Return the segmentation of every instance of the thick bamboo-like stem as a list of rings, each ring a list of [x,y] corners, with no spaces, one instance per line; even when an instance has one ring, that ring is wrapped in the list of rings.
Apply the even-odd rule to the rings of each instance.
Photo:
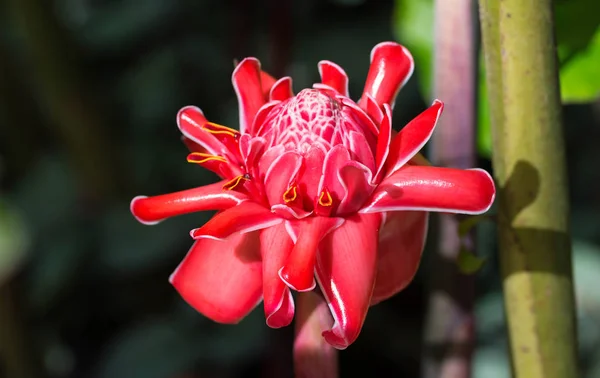
[[[502,273],[514,375],[519,378],[564,378],[577,377],[576,332],[568,215],[567,183],[564,146],[553,27],[552,2],[548,0],[485,0],[480,2],[482,27],[492,114],[492,125],[495,130],[493,157],[494,168],[499,187],[499,230]]]
[[[296,333],[293,352],[294,356],[294,370],[296,378],[338,378],[338,355],[337,350],[327,343],[322,336],[323,330],[331,327],[333,322],[328,306],[322,297],[318,294],[314,292],[304,292],[298,294],[296,301]]]
[[[472,21],[473,4],[471,0],[436,0],[435,6],[434,96],[445,102],[445,109],[431,142],[431,159],[436,165],[470,169],[475,163],[474,121],[475,117],[475,53],[476,49]],[[474,278],[460,273],[455,262],[462,243],[471,244],[470,235],[461,241],[458,232],[459,219],[456,215],[444,214],[438,216],[436,224],[438,237],[436,252],[431,262],[432,274],[425,333],[425,347],[423,369],[423,376],[427,378],[445,377],[466,378],[471,376],[471,359],[474,346],[474,320],[473,316]]]

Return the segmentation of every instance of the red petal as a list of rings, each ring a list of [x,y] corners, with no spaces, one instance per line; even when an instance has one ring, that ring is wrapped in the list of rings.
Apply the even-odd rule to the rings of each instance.
[[[213,155],[232,157],[232,155],[228,148],[212,134],[203,129],[203,128],[208,122],[204,116],[202,111],[200,108],[193,106],[186,106],[179,111],[177,115],[177,123],[180,130],[185,137],[190,139],[194,142],[205,148],[207,152]]]
[[[332,196],[334,204],[333,205],[335,209],[346,194],[346,190],[338,177],[338,173],[341,167],[351,160],[350,155],[346,148],[342,145],[335,145],[326,155],[323,166],[322,177],[319,186],[319,193],[325,189],[327,189]]]
[[[190,151],[191,152],[208,153],[208,151],[203,147],[189,138],[185,136],[181,136],[182,141]]]
[[[283,195],[297,177],[303,162],[302,156],[293,151],[287,151],[273,161],[266,174],[264,182],[265,189],[270,205],[284,204]]]
[[[259,303],[262,293],[261,263],[259,253],[259,242],[258,233],[235,234],[223,241],[204,239],[195,242],[185,258],[171,276],[170,281],[186,302],[202,314],[219,323],[237,323],[243,318]]]
[[[239,115],[240,123],[239,128],[241,133],[247,132],[246,130],[250,131],[254,118],[258,111],[265,103],[265,99],[261,82],[261,75],[260,62],[255,58],[245,58],[235,69],[232,75],[232,82],[238,99],[239,107]]]
[[[286,285],[280,278],[278,274],[279,269],[283,266],[294,245],[292,238],[288,235],[284,222],[275,226],[262,230],[260,234],[262,260],[264,309],[266,318],[267,326],[274,328],[278,328],[286,326],[290,324],[294,315],[294,302],[289,289]]]
[[[431,106],[408,123],[393,139],[389,149],[389,155],[386,162],[386,171],[388,176],[400,168],[413,158],[423,147],[430,138],[433,133],[436,124],[443,110],[443,103],[436,99]]]
[[[401,211],[387,213],[385,222],[379,234],[378,252],[377,273],[376,283],[371,302],[372,305],[389,298],[404,289],[412,280],[418,269],[427,234],[428,218],[428,212]]]
[[[355,161],[349,161],[339,170],[339,176],[345,189],[345,194],[340,203],[335,213],[339,215],[354,213],[362,207],[375,188],[375,185],[371,184],[372,178],[372,172],[365,166]]]
[[[382,173],[382,169],[388,157],[390,145],[392,126],[392,118],[391,109],[389,104],[384,104],[384,116],[381,123],[380,130],[378,137],[376,149],[376,164],[377,170],[375,176],[375,182],[378,182]]]
[[[230,208],[240,204],[248,199],[247,195],[234,191],[226,191],[221,188],[228,181],[226,180],[214,184],[168,194],[160,195],[151,197],[141,196],[137,196],[131,201],[130,208],[132,213],[141,223],[148,224],[155,224],[166,218],[193,212],[212,210],[222,210]]]
[[[357,339],[364,322],[370,302],[375,280],[377,257],[377,248],[378,232],[382,217],[378,214],[357,214],[346,219],[345,223],[335,231],[326,236],[319,246],[319,253],[317,257],[316,272],[319,284],[332,312],[335,322],[331,330],[323,332],[326,341],[338,349],[344,349]]]
[[[470,214],[478,214],[486,212],[492,204],[495,196],[495,186],[492,178],[486,171],[479,169],[472,169],[466,170],[425,166],[404,166],[382,182],[370,201],[360,212],[367,213],[386,211],[418,210]]]
[[[318,67],[322,83],[332,88],[337,92],[342,95],[347,97],[349,96],[348,89],[348,77],[344,70],[338,65],[332,62],[324,60],[318,63]]]
[[[363,109],[366,109],[366,94],[371,95],[376,101],[380,105],[387,103],[393,107],[396,96],[399,90],[409,79],[414,69],[414,61],[409,51],[402,46],[394,42],[384,42],[375,46],[371,53],[371,63],[363,94],[359,104]]]
[[[217,214],[202,227],[191,231],[191,236],[195,239],[205,238],[216,239],[223,239],[235,233],[245,233],[269,227],[282,222],[282,219],[268,209],[254,202],[248,201]]]
[[[318,143],[310,147],[308,152],[304,157],[304,170],[298,182],[299,187],[302,193],[306,193],[305,203],[304,204],[305,208],[310,208],[313,204],[314,200],[319,194],[319,183],[321,179],[324,159],[326,152]]]
[[[375,171],[375,159],[373,155],[373,152],[364,134],[359,132],[354,131],[350,131],[348,140],[350,144],[350,150],[353,154],[355,159],[366,166],[373,172]]]
[[[365,105],[365,110],[368,115],[378,124],[382,122],[384,115],[383,111],[379,105],[371,95],[367,94],[366,96]]]
[[[264,71],[261,70],[260,75],[261,79],[261,83],[263,92],[263,96],[265,100],[269,98],[269,94],[272,87],[275,83],[277,80],[274,78],[269,74]]]
[[[288,76],[289,77],[284,77],[275,82],[270,91],[269,97],[270,101],[283,101],[289,98],[293,97],[292,83],[292,79]]]
[[[317,216],[289,223],[299,228],[294,248],[291,253],[286,262],[279,272],[281,279],[291,288],[298,291],[307,291],[312,290],[315,286],[314,276],[315,262],[318,247],[321,240],[329,233],[338,227],[344,222],[343,218],[338,218],[322,217]]]

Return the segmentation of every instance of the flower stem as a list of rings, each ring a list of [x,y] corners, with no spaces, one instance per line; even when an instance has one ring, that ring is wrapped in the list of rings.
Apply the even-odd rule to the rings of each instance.
[[[296,378],[338,378],[338,357],[337,350],[327,343],[321,335],[323,330],[331,327],[333,321],[328,307],[326,303],[320,295],[314,292],[304,292],[298,294],[296,301],[296,334],[294,344],[294,369]]]
[[[475,53],[476,49],[472,21],[473,0],[436,0],[435,6],[434,95],[444,101],[446,106],[438,128],[432,138],[431,160],[437,165],[471,169],[475,163],[474,137],[475,101]],[[435,218],[438,237],[436,251],[430,264],[436,269],[431,279],[425,330],[425,345],[423,369],[423,376],[427,378],[441,377],[468,378],[471,374],[471,359],[474,346],[474,320],[473,316],[474,286],[474,277],[460,273],[455,262],[462,244],[473,244],[469,234],[462,241],[458,234],[459,217],[443,213]]]
[[[565,156],[553,26],[552,0],[482,0],[480,11],[489,94],[494,132],[493,160],[495,175],[499,185],[499,217],[500,257],[514,376],[530,378],[577,377],[577,367],[575,316],[570,244]]]

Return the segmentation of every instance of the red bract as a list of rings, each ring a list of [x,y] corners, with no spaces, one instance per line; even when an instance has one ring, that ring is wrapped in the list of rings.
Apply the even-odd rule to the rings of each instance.
[[[442,102],[436,101],[395,135],[392,129],[392,109],[396,94],[413,72],[413,59],[405,48],[392,41],[376,45],[371,54],[371,64],[363,94],[357,104],[348,97],[348,79],[341,67],[327,60],[318,64],[322,82],[293,95],[291,78],[274,79],[261,70],[258,59],[246,58],[234,70],[232,80],[239,101],[240,131],[207,121],[199,107],[185,107],[178,114],[177,123],[191,152],[187,161],[203,166],[219,175],[223,180],[211,185],[154,197],[135,197],[130,210],[143,223],[152,224],[171,216],[205,210],[219,210],[211,220],[190,234],[197,241],[171,277],[171,282],[186,301],[205,316],[222,323],[235,323],[245,317],[262,299],[268,326],[277,327],[289,325],[294,315],[294,302],[290,290],[309,291],[318,283],[333,315],[334,326],[322,334],[331,345],[343,349],[357,339],[369,306],[396,294],[410,282],[418,267],[426,233],[428,211],[474,214],[486,212],[494,200],[495,190],[490,174],[480,169],[465,170],[431,167],[418,152],[430,137],[443,108]]]

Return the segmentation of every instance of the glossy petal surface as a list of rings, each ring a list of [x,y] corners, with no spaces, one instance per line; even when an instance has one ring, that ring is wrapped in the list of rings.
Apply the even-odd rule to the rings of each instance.
[[[196,242],[192,247],[183,261],[171,276],[170,281],[185,301],[202,314],[219,323],[237,323],[249,313],[259,302],[262,296],[262,286],[261,263],[259,253],[259,240],[258,233],[235,234],[222,241],[203,239]]]
[[[405,166],[383,181],[379,186],[372,199],[360,212],[400,211],[413,210],[451,212],[469,214],[479,214],[487,211],[493,202],[495,195],[495,188],[493,180],[486,171],[478,169],[465,170],[424,166]]]

